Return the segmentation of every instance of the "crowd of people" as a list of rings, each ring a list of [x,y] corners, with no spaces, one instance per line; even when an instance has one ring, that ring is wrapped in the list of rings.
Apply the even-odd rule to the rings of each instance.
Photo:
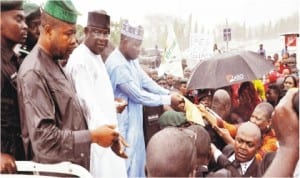
[[[120,31],[120,44],[109,43],[110,25],[110,15],[102,9],[88,12],[88,17],[82,40],[75,37],[78,12],[71,0],[47,0],[43,7],[20,0],[1,0],[1,157],[0,162],[1,173],[17,173],[16,161],[29,160],[41,163],[55,163],[67,161],[80,165],[89,170],[93,177],[250,177],[299,176],[299,145],[299,83],[296,54],[289,54],[286,49],[281,55],[274,54],[273,58],[269,59],[261,43],[259,53],[267,60],[272,60],[275,68],[260,79],[215,89],[187,90],[187,84],[193,70],[183,63],[184,77],[177,77],[168,73],[158,77],[158,72],[154,69],[143,68],[138,61],[142,46],[144,31],[143,26],[132,26],[128,20],[123,21]],[[188,119],[187,101],[191,102],[203,118],[205,125],[200,125]]]

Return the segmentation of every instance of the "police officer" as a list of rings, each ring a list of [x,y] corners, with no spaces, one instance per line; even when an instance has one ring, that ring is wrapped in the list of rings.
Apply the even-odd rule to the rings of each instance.
[[[25,44],[22,45],[19,51],[20,55],[21,53],[21,58],[25,58],[33,48],[37,42],[40,34],[39,28],[41,23],[40,17],[41,19],[41,13],[40,8],[37,4],[26,2],[24,5],[25,21],[28,27],[28,35]]]
[[[22,141],[20,136],[21,130],[20,126],[19,111],[17,95],[17,89],[16,82],[17,72],[20,65],[19,59],[14,52],[13,49],[17,43],[24,43],[27,37],[27,26],[25,22],[25,17],[23,9],[23,2],[20,0],[11,1],[5,0],[1,0],[1,72],[1,144],[0,173],[12,173],[16,172],[15,160],[24,160],[24,151]]]

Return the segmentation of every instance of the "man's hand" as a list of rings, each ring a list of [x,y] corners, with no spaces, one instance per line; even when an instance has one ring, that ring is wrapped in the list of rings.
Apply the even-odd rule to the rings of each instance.
[[[95,143],[96,143],[103,147],[108,147],[112,145],[114,141],[118,140],[119,136],[119,134],[118,132],[114,130],[116,126],[114,125],[104,125],[99,127],[94,130],[91,131],[92,142]]]
[[[229,131],[227,129],[218,127],[217,125],[213,125],[212,127],[218,134],[221,138],[223,138],[224,141],[228,144],[234,144],[234,140],[231,136]]]
[[[112,145],[111,148],[114,153],[123,158],[128,158],[128,157],[125,152],[125,148],[129,146],[127,142],[125,140],[121,135],[119,135],[118,140],[115,140]]]
[[[11,173],[9,174],[15,173],[17,172],[16,163],[15,165],[15,160],[11,155],[3,153],[1,153],[0,162],[1,165],[0,170],[1,173]]]
[[[116,107],[117,113],[122,113],[125,108],[128,104],[124,99],[120,98],[115,98]]]
[[[295,89],[289,89],[284,97],[280,101],[278,105],[276,106],[274,111],[272,115],[272,124],[279,142],[279,148],[277,151],[276,155],[271,164],[264,175],[264,177],[292,177],[295,170],[296,165],[299,160],[299,120],[298,116],[293,108],[292,101],[293,97],[295,96],[296,92],[299,92],[299,89],[293,90]]]
[[[298,146],[299,148],[299,119],[296,113],[293,108],[292,102],[294,95],[300,90],[297,90],[291,89],[287,91],[286,95],[282,98],[277,106],[276,106],[272,116],[272,124],[279,142],[280,147],[281,146],[288,146],[286,147]]]

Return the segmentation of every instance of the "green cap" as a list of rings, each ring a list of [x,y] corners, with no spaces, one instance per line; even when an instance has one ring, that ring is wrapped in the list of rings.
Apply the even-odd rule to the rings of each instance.
[[[169,126],[174,126],[176,127],[181,125],[187,122],[187,120],[185,114],[186,113],[174,111],[172,110],[168,110],[170,111],[166,111],[160,116],[159,121],[160,127],[163,128]]]
[[[53,17],[57,19],[61,20],[65,22],[75,24],[77,20],[77,16],[80,14],[75,8],[71,0],[48,0],[45,5],[43,10],[48,14]]]

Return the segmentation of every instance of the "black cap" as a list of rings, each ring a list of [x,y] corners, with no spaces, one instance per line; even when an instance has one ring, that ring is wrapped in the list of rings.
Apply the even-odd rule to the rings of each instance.
[[[94,12],[89,12],[88,15],[88,19],[87,26],[89,26],[99,28],[110,29],[110,16],[103,13],[96,11],[92,11]]]
[[[1,3],[1,12],[13,10],[23,10],[23,0],[2,0],[0,1]]]

